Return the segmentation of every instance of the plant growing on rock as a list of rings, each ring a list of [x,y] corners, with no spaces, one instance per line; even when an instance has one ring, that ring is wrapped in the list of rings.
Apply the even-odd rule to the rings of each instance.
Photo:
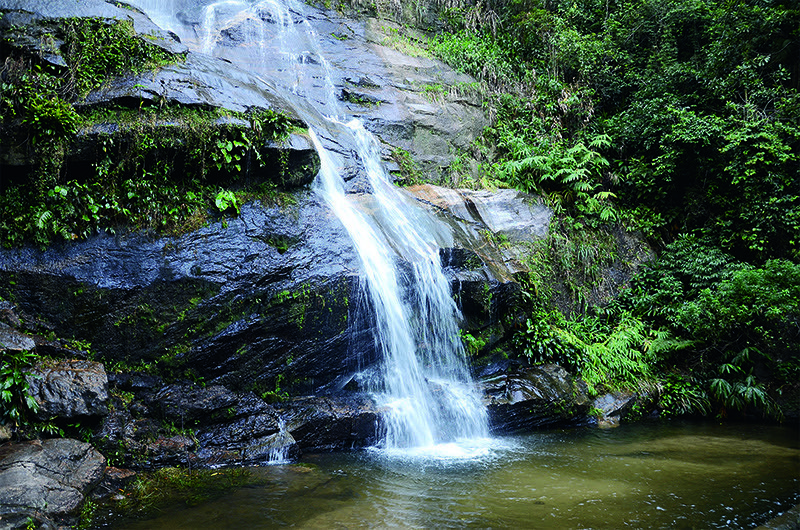
[[[30,419],[30,415],[38,410],[38,404],[29,393],[29,384],[27,380],[29,374],[27,370],[38,357],[35,353],[24,350],[17,351],[2,349],[0,353],[2,357],[2,364],[0,364],[0,415],[4,423],[10,423],[18,427],[27,423]]]

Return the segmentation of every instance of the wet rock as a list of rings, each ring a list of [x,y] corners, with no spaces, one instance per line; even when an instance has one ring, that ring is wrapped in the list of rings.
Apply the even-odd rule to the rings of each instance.
[[[238,397],[223,386],[217,385],[202,387],[190,384],[175,384],[166,386],[157,392],[151,399],[151,407],[159,409],[162,417],[167,421],[176,422],[184,422],[188,425],[193,425],[197,423],[210,423],[215,418],[228,414],[227,409],[231,409],[232,415],[234,406],[239,402]]]
[[[30,52],[38,54],[55,67],[66,67],[58,49],[62,43],[53,40],[52,27],[53,21],[75,18],[91,17],[132,22],[137,33],[149,44],[155,45],[173,54],[185,54],[188,48],[175,39],[174,35],[161,29],[146,16],[136,9],[126,9],[104,0],[0,0],[0,12],[4,12],[4,16],[0,18],[0,30],[7,34],[14,46],[26,48]]]
[[[6,324],[0,322],[0,350],[21,351],[25,350],[30,351],[36,347],[36,343],[31,337],[12,328]]]
[[[110,496],[116,495],[136,478],[137,474],[134,470],[115,467],[111,466],[107,466],[100,482],[91,492],[91,498],[95,500],[106,498]]]
[[[351,350],[352,339],[361,333],[352,317],[350,301],[359,298],[358,264],[351,242],[341,224],[315,196],[300,192],[294,203],[283,206],[244,205],[239,218],[227,220],[225,228],[219,222],[179,238],[154,238],[145,234],[101,235],[81,242],[52,246],[45,250],[30,248],[0,251],[0,280],[5,286],[13,276],[12,290],[20,306],[52,327],[57,335],[77,336],[92,343],[96,352],[108,362],[151,363],[163,358],[176,376],[191,371],[192,377],[203,377],[209,385],[221,384],[236,391],[253,390],[259,394],[275,389],[277,376],[283,376],[283,389],[312,390],[353,369],[360,359],[371,360],[375,343],[361,340],[364,349]]]
[[[137,469],[150,469],[167,465],[217,466],[226,465],[254,465],[299,457],[299,448],[290,435],[282,429],[282,420],[272,406],[250,392],[235,393],[219,385],[204,387],[189,383],[171,384],[149,392],[143,389],[138,389],[132,402],[118,403],[106,419],[95,437],[96,442],[106,454],[115,455],[115,462]]]
[[[204,54],[189,52],[184,61],[162,67],[154,72],[127,75],[111,79],[107,85],[89,94],[83,105],[105,105],[113,103],[137,109],[141,103],[158,105],[175,104],[191,107],[220,108],[241,112],[254,108],[282,110],[294,116],[291,105],[280,95],[252,74],[223,61]]]
[[[374,402],[369,396],[353,396],[321,397],[310,397],[298,398],[276,406],[276,410],[285,423],[285,429],[292,436],[303,451],[338,450],[369,446],[376,443],[379,430],[380,414]]]
[[[4,454],[0,463],[0,513],[5,522],[11,514],[31,516],[35,519],[50,518],[62,519],[76,511],[87,492],[101,480],[105,466],[105,458],[88,444],[70,439],[52,439],[41,441],[31,441],[4,448]]]
[[[491,430],[497,433],[513,433],[524,432],[537,428],[561,424],[574,424],[585,420],[584,414],[588,408],[589,402],[584,385],[570,376],[562,367],[555,365],[540,365],[529,367],[513,367],[509,370],[488,376],[480,381],[484,394],[484,402],[488,408]]]
[[[4,300],[0,300],[0,324],[5,324],[14,328],[18,328],[23,324],[16,312],[16,306],[10,302]],[[0,330],[7,329],[0,325]]]
[[[189,466],[193,458],[193,453],[196,447],[196,441],[190,436],[181,434],[170,436],[159,436],[155,439],[145,444],[144,450],[146,455],[145,466],[151,469],[180,465]]]
[[[598,426],[604,428],[615,427],[619,425],[621,420],[631,409],[637,402],[638,397],[636,394],[627,392],[615,392],[598,396],[592,403],[592,408],[600,413],[597,419]]]
[[[103,364],[84,360],[70,360],[54,363],[41,363],[33,368],[27,378],[30,388],[30,393],[39,406],[36,416],[43,421],[54,417],[68,419],[85,416],[101,416],[107,414],[108,386],[107,376]]]

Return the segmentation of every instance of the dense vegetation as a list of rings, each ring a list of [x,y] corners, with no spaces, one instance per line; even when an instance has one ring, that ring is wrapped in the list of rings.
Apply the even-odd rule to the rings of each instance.
[[[492,0],[443,10],[448,27],[429,42],[429,51],[482,81],[494,121],[468,155],[482,161],[478,176],[453,172],[452,184],[492,183],[543,194],[561,215],[560,230],[533,252],[527,323],[515,339],[520,352],[539,361],[559,361],[582,373],[591,385],[632,386],[648,382],[660,389],[667,411],[727,414],[734,411],[781,415],[773,398],[795,391],[800,371],[800,35],[800,11],[796,3],[779,0],[622,0],[616,1]],[[606,307],[586,310],[585,303],[559,308],[540,268],[544,267],[570,280],[578,297],[597,278],[569,271],[569,266],[584,270],[603,255],[603,235],[614,220],[645,233],[660,255],[633,279],[630,289]]]

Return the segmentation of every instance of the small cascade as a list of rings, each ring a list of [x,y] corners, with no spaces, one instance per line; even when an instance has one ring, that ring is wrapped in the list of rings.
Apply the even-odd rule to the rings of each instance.
[[[299,2],[267,0],[254,3],[226,0],[206,5],[196,42],[205,53],[222,53],[216,45],[225,27],[247,27],[247,48],[258,42],[260,58],[249,52],[246,61],[260,61],[259,71],[264,78],[278,82],[296,98],[298,114],[310,125],[310,135],[321,159],[321,171],[313,187],[347,229],[359,256],[364,277],[363,287],[369,307],[374,311],[375,345],[382,360],[380,375],[368,383],[380,405],[387,409],[384,450],[415,451],[437,456],[463,456],[475,454],[463,449],[488,438],[487,414],[468,369],[458,327],[460,315],[441,267],[439,252],[441,246],[453,244],[446,226],[405,196],[392,183],[381,161],[379,145],[358,119],[348,117],[338,101],[330,66],[321,52],[318,39]],[[369,194],[346,193],[342,168],[357,167],[365,174]]]

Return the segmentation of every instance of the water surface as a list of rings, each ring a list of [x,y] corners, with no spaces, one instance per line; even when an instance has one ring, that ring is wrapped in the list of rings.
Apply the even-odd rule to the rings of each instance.
[[[546,432],[492,440],[486,451],[474,451],[472,457],[457,458],[447,451],[432,455],[385,453],[373,450],[341,454],[305,455],[301,464],[252,468],[261,484],[242,488],[199,507],[176,507],[154,519],[116,525],[119,529],[209,529],[294,527],[301,528],[566,528],[747,528],[766,522],[800,501],[800,445],[797,428],[742,424],[732,425],[665,421],[621,426],[612,430],[584,429]]]

